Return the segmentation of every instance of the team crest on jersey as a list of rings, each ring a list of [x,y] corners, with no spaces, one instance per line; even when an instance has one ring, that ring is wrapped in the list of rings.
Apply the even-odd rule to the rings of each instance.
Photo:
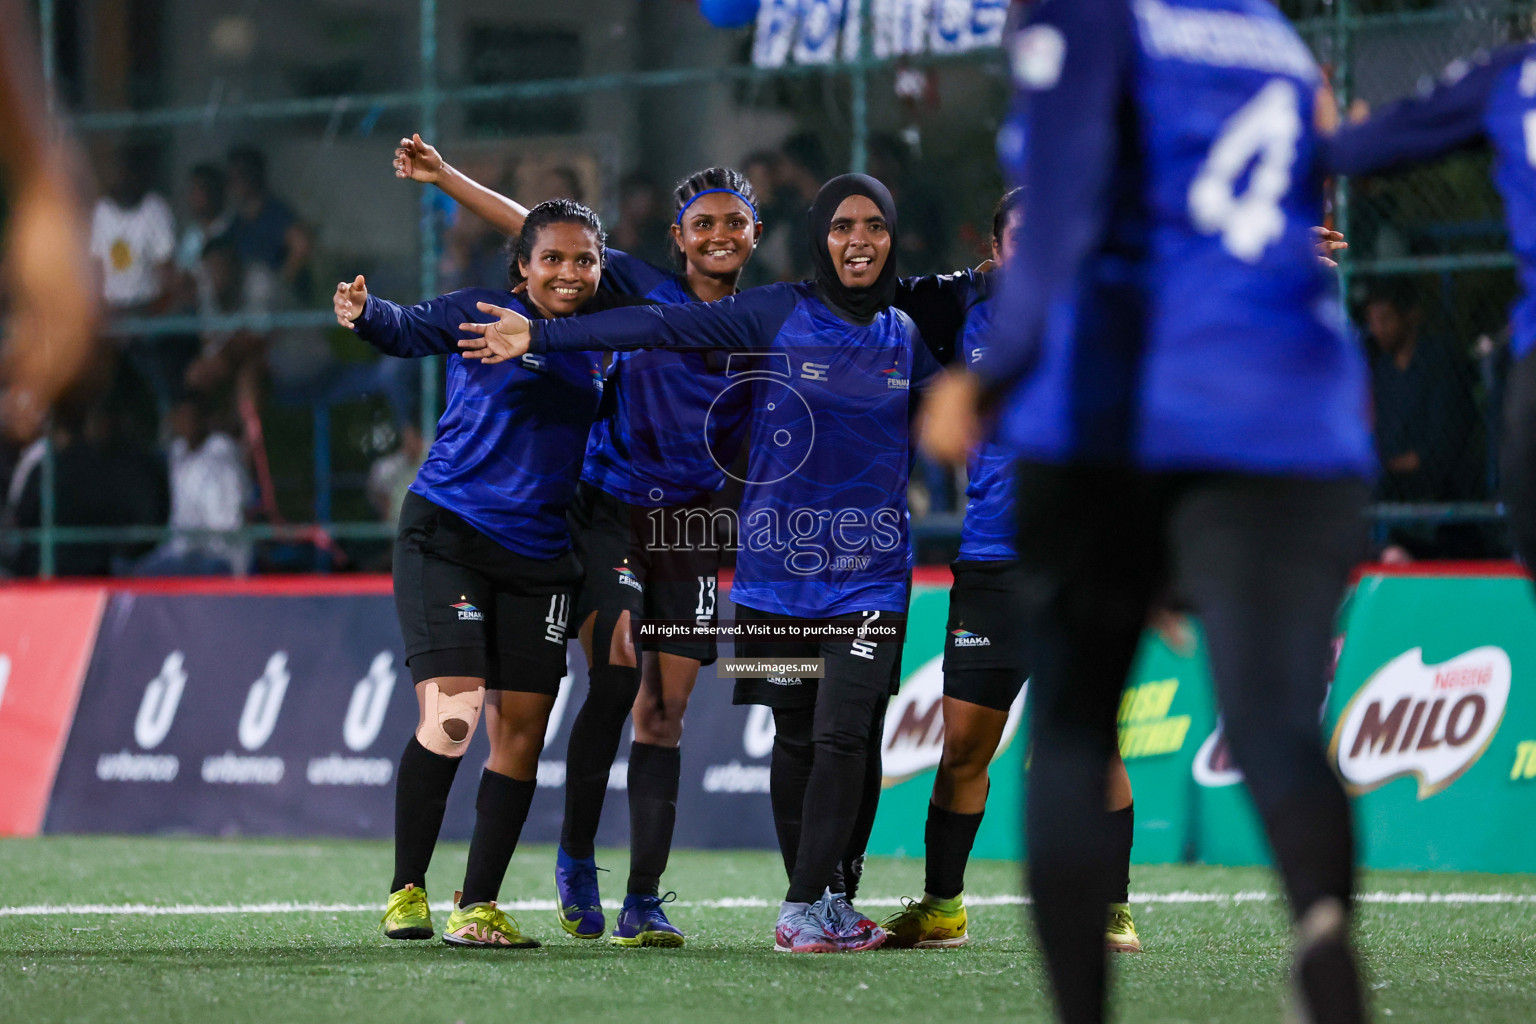
[[[474,605],[466,601],[461,601],[450,606],[458,612],[458,619],[461,621],[484,621],[484,614]]]
[[[643,591],[643,584],[639,581],[634,572],[630,568],[621,566],[614,569],[618,575],[618,582],[623,585],[630,587],[638,591]]]
[[[893,366],[881,372],[886,379],[888,388],[905,390],[909,388],[910,382],[898,367]]]
[[[976,634],[964,629],[956,629],[951,632],[955,648],[978,648],[991,646],[991,641],[989,637]]]
[[[1022,86],[1039,90],[1054,88],[1060,79],[1066,55],[1066,41],[1060,30],[1050,24],[1038,24],[1024,29],[1015,35],[1010,46],[1011,65],[1016,81]]]

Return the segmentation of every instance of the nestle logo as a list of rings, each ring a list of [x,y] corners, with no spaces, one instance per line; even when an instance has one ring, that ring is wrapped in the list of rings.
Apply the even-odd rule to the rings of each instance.
[[[1421,648],[1412,649],[1383,665],[1355,695],[1340,720],[1332,742],[1332,754],[1353,792],[1367,792],[1403,775],[1417,776],[1421,801],[1445,789],[1478,760],[1496,734],[1507,706],[1512,674],[1509,656],[1500,648],[1488,646],[1471,650],[1436,666],[1425,666]]]

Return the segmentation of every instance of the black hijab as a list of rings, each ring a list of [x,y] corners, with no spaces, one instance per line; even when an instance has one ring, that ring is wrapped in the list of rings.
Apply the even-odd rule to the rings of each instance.
[[[861,174],[844,174],[830,180],[822,186],[807,214],[808,231],[815,283],[824,301],[856,322],[867,323],[893,303],[897,288],[896,260],[897,216],[894,202],[887,188],[875,178]],[[827,242],[833,217],[840,204],[851,196],[865,196],[875,203],[885,220],[891,239],[891,246],[884,266],[874,284],[866,288],[848,288],[839,278]]]

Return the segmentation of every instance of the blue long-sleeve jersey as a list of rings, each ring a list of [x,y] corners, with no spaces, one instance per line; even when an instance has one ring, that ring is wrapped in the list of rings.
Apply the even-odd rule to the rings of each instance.
[[[734,602],[763,611],[802,617],[833,616],[859,610],[906,610],[909,389],[926,381],[939,370],[907,314],[889,309],[864,326],[852,323],[828,309],[808,283],[764,286],[715,303],[636,307],[533,325],[531,353],[652,348],[727,349],[729,387],[751,396],[747,481],[740,513],[740,550],[732,593]]]
[[[745,389],[731,389],[724,356],[709,352],[660,350],[617,353],[610,368],[604,405],[589,437],[581,479],[631,504],[654,507],[684,504],[721,489],[744,440],[749,400]],[[681,277],[618,250],[609,249],[603,275],[602,286],[620,294],[642,297],[660,305],[679,305],[698,302]]]
[[[1126,464],[1154,471],[1200,469],[1310,476],[1368,475],[1372,469],[1365,362],[1346,338],[1336,286],[1314,255],[1311,227],[1322,222],[1321,177],[1310,113],[1320,77],[1315,61],[1294,30],[1267,0],[1043,0],[1007,42],[1018,92],[998,144],[1008,176],[1028,188],[1029,218],[1012,264],[1004,272],[991,352],[979,371],[994,389],[1009,389],[1001,435],[1016,451],[1031,459]]]
[[[996,561],[1016,558],[1013,470],[1015,459],[1010,446],[990,438],[981,444],[968,460],[967,501],[964,514],[958,556],[961,561]],[[993,325],[993,302],[984,299],[971,308],[960,342],[961,354],[966,366],[974,368],[983,364]]]
[[[584,448],[604,387],[597,356],[578,352],[531,355],[492,367],[457,355],[460,323],[484,320],[475,303],[487,302],[534,316],[518,296],[506,291],[473,288],[457,291],[408,308],[371,295],[355,325],[358,334],[386,354],[405,357],[449,354],[445,406],[432,447],[410,490],[453,512],[514,553],[539,559],[557,557],[572,547],[564,513],[574,493]]]
[[[686,503],[721,489],[744,440],[748,414],[748,389],[731,387],[727,357],[720,352],[673,350],[618,352],[609,371],[606,401],[590,437],[581,479],[632,504],[654,507]],[[899,282],[895,306],[910,315],[938,360],[948,362],[967,309],[980,288],[980,277],[968,269],[953,274],[903,279]],[[609,249],[602,286],[617,293],[645,298],[659,305],[681,305],[699,301],[680,276],[618,250]]]
[[[1527,43],[1481,54],[1452,64],[1437,84],[1412,97],[1383,108],[1362,124],[1344,128],[1332,140],[1323,140],[1323,158],[1331,172],[1344,175],[1371,174],[1429,160],[1475,144],[1491,142],[1495,156],[1493,179],[1503,198],[1512,247],[1517,257],[1522,295],[1513,308],[1511,349],[1520,357],[1536,348],[1536,44]]]

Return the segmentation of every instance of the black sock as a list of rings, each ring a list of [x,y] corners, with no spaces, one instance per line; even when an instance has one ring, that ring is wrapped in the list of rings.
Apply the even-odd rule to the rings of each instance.
[[[926,865],[925,894],[944,899],[951,899],[961,894],[964,887],[964,873],[984,813],[965,814],[949,811],[930,802],[925,830]]]
[[[576,858],[591,857],[611,770],[622,734],[640,685],[640,669],[621,666],[603,665],[590,670],[587,696],[573,723],[567,749],[565,811],[561,835],[561,845],[567,854]]]
[[[1130,865],[1134,836],[1134,803],[1120,810],[1110,812],[1110,819],[1116,862],[1115,887],[1110,896],[1110,903],[1129,903],[1130,875]]]
[[[801,836],[801,826],[806,787],[809,779],[813,755],[811,740],[813,713],[811,709],[774,711],[776,732],[772,750],[770,772],[770,798],[775,828],[787,877],[793,874]]]
[[[665,872],[672,842],[680,775],[680,754],[678,748],[633,742],[630,749],[628,775],[631,841],[631,866],[626,893],[652,895],[658,894],[661,875]]]
[[[425,877],[440,830],[452,784],[462,758],[452,758],[437,754],[424,748],[413,734],[402,753],[396,779],[395,824],[395,869],[390,891],[395,892],[409,885],[425,888]]]
[[[476,804],[476,822],[469,852],[466,873],[460,906],[495,901],[527,817],[536,786],[535,780],[521,781],[485,769],[482,773]]]

